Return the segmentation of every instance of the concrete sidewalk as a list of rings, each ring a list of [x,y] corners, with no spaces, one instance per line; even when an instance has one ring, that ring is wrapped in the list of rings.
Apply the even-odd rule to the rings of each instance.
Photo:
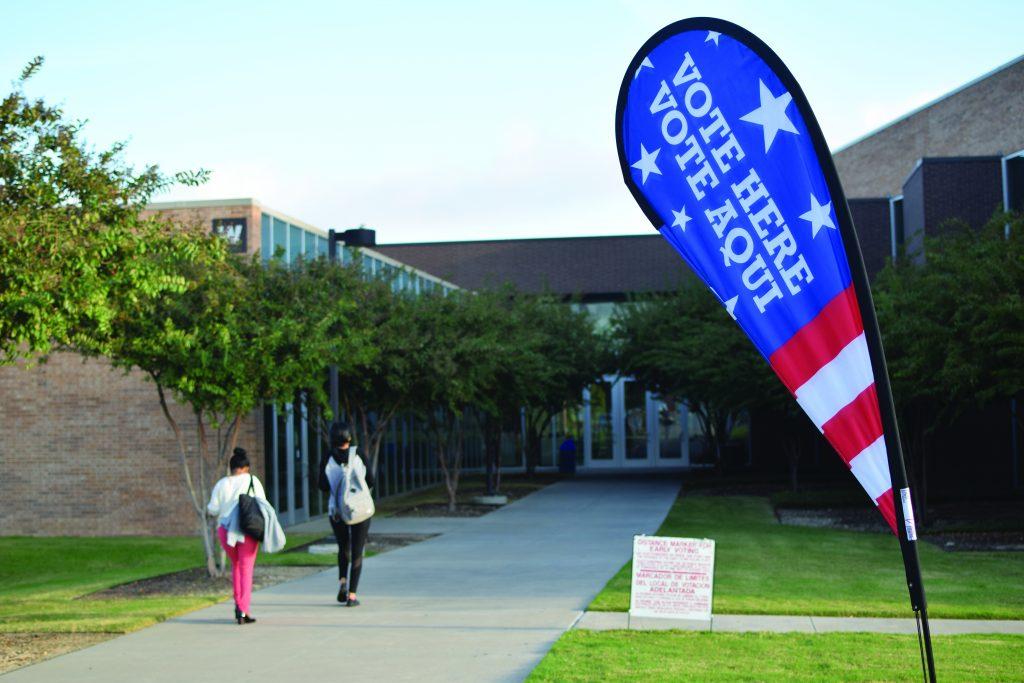
[[[371,523],[371,534],[442,534],[463,529],[476,523],[479,518],[475,517],[375,517]],[[325,515],[316,519],[287,528],[285,533],[317,533],[329,537],[334,534]]]
[[[220,604],[117,639],[6,674],[5,683],[36,681],[116,682],[213,681],[246,678],[289,680],[317,677],[381,681],[522,681],[631,554],[633,534],[655,532],[677,495],[678,481],[666,478],[641,480],[579,480],[557,483],[484,517],[473,519],[432,539],[367,559],[359,595],[364,604],[356,609],[336,604],[336,571],[328,571],[255,593],[252,610],[259,623],[246,626],[234,625],[230,603]]]
[[[916,621],[911,618],[876,618],[781,615],[714,615],[712,621],[632,617],[624,612],[585,612],[574,627],[586,630],[668,630],[672,629],[723,632],[791,632],[814,633],[841,632],[867,632],[917,635]],[[1004,620],[929,619],[931,633],[937,635],[994,633],[1003,634],[1024,634],[1024,621]]]

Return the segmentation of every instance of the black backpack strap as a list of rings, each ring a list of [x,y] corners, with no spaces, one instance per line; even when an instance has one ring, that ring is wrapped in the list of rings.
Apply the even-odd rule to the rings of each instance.
[[[248,489],[248,494],[254,496],[254,477],[251,473],[250,476],[250,483]]]

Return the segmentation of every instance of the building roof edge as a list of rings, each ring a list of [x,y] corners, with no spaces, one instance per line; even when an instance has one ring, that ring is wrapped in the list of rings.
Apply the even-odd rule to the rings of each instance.
[[[908,112],[833,150],[832,155],[840,153],[927,109],[938,104],[943,101],[1019,63],[1024,61],[1024,54],[1015,58],[952,90]]]

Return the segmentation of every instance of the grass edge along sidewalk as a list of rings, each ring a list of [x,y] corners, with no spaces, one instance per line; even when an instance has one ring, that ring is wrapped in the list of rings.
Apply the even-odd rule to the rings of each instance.
[[[572,630],[565,633],[527,679],[530,683],[588,681],[672,681],[689,680],[712,681],[862,681],[921,680],[917,636],[865,633],[801,634],[608,631],[603,632]],[[1024,635],[975,635],[935,636],[936,667],[943,681],[1004,681],[1021,679],[1020,664],[1024,650]]]
[[[714,612],[725,614],[758,614],[883,617],[907,617],[910,613],[903,570],[897,540],[892,535],[779,525],[767,498],[744,496],[705,496],[680,494],[659,530],[658,535],[713,538],[716,542]],[[931,616],[935,618],[985,619],[1024,619],[1024,552],[945,552],[927,543],[918,544]],[[588,609],[596,611],[628,611],[631,563],[627,563],[595,598]]]
[[[230,598],[230,590],[203,595],[123,597],[95,599],[80,599],[94,593],[122,584],[202,566],[205,562],[198,539],[192,536],[179,537],[0,537],[0,633],[126,633]],[[267,565],[305,564],[331,566],[336,562],[335,557],[283,552],[273,555],[261,553],[257,563]],[[317,539],[317,534],[295,534],[289,536],[289,547]]]

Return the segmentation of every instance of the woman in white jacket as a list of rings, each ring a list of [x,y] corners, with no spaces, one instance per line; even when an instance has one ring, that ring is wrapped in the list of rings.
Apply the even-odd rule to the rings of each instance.
[[[259,479],[250,473],[250,463],[244,448],[235,448],[230,461],[231,474],[219,480],[213,488],[207,510],[210,515],[218,518],[219,522],[217,533],[220,543],[232,564],[233,591],[235,604],[235,619],[238,624],[251,623],[257,621],[249,614],[254,567],[260,543],[255,539],[247,536],[241,541],[232,546],[228,542],[228,532],[225,523],[236,506],[240,495],[247,492],[257,498],[266,499],[264,489]]]

